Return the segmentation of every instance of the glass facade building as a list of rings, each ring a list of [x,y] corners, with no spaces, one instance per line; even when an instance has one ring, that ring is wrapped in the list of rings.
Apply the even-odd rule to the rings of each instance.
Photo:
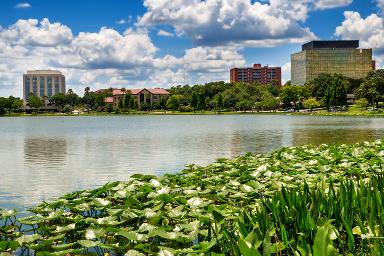
[[[50,70],[36,70],[34,71],[27,71],[27,73],[23,75],[23,89],[24,103],[26,104],[29,98],[31,92],[36,96],[41,98],[48,99],[57,93],[65,93],[65,77],[60,71]]]
[[[303,85],[308,81],[315,79],[321,74],[332,74],[336,73],[355,79],[364,78],[368,73],[374,69],[374,63],[372,60],[372,49],[358,49],[358,41],[355,40],[351,41],[313,41],[304,45],[302,51],[291,55],[291,83],[294,85]]]

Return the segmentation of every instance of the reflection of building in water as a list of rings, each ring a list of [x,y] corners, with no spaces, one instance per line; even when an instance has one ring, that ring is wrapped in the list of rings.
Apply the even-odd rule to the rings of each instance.
[[[24,143],[24,160],[26,165],[41,166],[48,168],[56,167],[60,165],[64,162],[66,156],[67,150],[67,141],[63,138],[52,138],[36,137],[34,138],[25,138]]]

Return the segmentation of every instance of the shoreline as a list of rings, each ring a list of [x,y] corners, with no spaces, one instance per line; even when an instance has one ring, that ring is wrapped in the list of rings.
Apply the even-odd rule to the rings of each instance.
[[[237,115],[267,115],[290,116],[319,116],[323,117],[325,116],[329,117],[333,116],[340,117],[373,117],[380,118],[384,117],[384,113],[376,113],[364,112],[360,113],[352,112],[354,113],[342,112],[281,112],[221,112],[219,113],[215,112],[207,111],[203,113],[179,112],[143,112],[121,113],[115,113],[97,112],[77,114],[52,113],[22,114],[15,113],[0,115],[0,118],[5,117],[75,117],[98,116],[102,117],[107,116],[204,116]]]

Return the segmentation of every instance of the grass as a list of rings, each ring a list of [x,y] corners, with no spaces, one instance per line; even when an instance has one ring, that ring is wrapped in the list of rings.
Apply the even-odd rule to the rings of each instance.
[[[30,210],[31,216],[16,218],[16,210],[0,210],[0,251],[19,254],[56,255],[154,255],[245,255],[321,255],[319,249],[325,247],[344,255],[357,254],[380,255],[383,251],[383,218],[384,182],[383,176],[384,146],[381,140],[350,145],[335,145],[305,146],[284,148],[269,154],[254,155],[249,154],[233,159],[221,159],[206,167],[191,165],[180,173],[161,176],[133,175],[129,181],[108,183],[98,189],[73,192],[50,202],[43,202]]]

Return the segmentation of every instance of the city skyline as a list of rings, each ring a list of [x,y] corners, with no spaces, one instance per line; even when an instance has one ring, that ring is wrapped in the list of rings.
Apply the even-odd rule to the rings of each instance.
[[[26,70],[37,69],[60,69],[67,78],[67,87],[81,94],[86,86],[91,86],[94,91],[106,86],[131,88],[140,87],[167,87],[179,84],[194,84],[220,80],[229,81],[229,69],[238,66],[250,66],[254,63],[264,63],[271,66],[281,66],[283,83],[290,79],[290,55],[300,50],[301,44],[314,39],[353,39],[360,40],[360,48],[374,48],[373,55],[378,68],[382,67],[384,44],[384,34],[382,12],[384,1],[330,0],[317,1],[309,0],[285,2],[280,0],[260,1],[241,0],[229,1],[225,0],[191,1],[163,1],[155,0],[120,2],[122,1],[44,1],[13,1],[7,0],[1,2],[0,29],[0,96],[11,95],[22,97],[22,75]]]

